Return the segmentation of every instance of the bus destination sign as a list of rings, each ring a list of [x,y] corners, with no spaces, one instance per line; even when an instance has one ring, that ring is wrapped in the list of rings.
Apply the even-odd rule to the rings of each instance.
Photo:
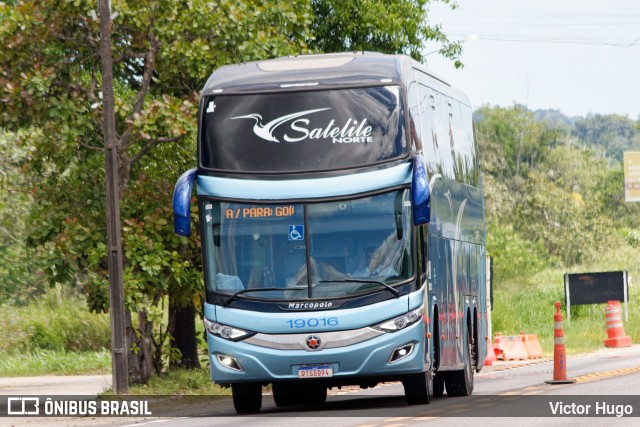
[[[257,218],[284,217],[289,217],[295,215],[295,206],[291,205],[292,206],[279,206],[275,207],[263,206],[245,207],[233,209],[227,209],[225,212],[225,219],[234,219]]]

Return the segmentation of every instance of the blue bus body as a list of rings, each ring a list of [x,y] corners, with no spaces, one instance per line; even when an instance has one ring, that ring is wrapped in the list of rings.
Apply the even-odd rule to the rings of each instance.
[[[384,381],[402,381],[409,404],[428,403],[433,395],[469,395],[473,389],[473,372],[481,369],[486,356],[487,320],[485,286],[485,218],[479,166],[469,103],[466,96],[432,75],[427,68],[404,56],[364,53],[287,58],[223,67],[212,74],[202,93],[199,121],[198,168],[184,174],[176,186],[174,201],[176,232],[187,236],[191,185],[197,184],[206,289],[204,313],[213,381],[231,386],[237,412],[250,413],[260,410],[260,387],[271,382],[277,406],[324,402],[327,388],[351,384],[367,388]]]

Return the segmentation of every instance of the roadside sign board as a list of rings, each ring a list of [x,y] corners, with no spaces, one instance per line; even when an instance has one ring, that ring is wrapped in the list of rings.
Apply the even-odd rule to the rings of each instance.
[[[567,308],[568,319],[570,322],[570,305],[590,304],[605,303],[609,301],[621,301],[625,303],[625,319],[628,320],[628,273],[625,271],[597,272],[570,274],[565,273],[565,305]]]
[[[624,152],[624,173],[625,195],[625,202],[640,202],[640,152]]]

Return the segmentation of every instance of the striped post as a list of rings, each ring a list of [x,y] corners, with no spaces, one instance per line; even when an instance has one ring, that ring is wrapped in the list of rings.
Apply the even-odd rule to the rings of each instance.
[[[554,317],[554,371],[553,380],[547,380],[546,383],[551,384],[568,384],[575,383],[576,379],[567,379],[566,353],[566,349],[564,340],[563,317],[560,310],[561,306],[561,302],[556,302],[555,305],[556,309],[556,313]]]
[[[631,337],[625,335],[625,334],[621,317],[621,307],[619,301],[609,301],[605,310],[606,327],[607,329],[608,339],[604,340],[604,346],[609,347],[617,348],[624,347],[631,347]]]

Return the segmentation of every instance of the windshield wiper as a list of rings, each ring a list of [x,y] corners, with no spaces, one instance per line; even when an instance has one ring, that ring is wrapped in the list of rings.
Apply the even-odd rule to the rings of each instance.
[[[374,280],[349,279],[348,279],[344,280],[322,280],[317,283],[357,283],[370,284],[368,283],[378,284],[385,287],[388,290],[394,294],[396,298],[400,298],[400,291],[399,291],[393,287],[382,281]]]
[[[306,286],[299,288],[277,288],[273,287],[269,288],[258,288],[244,289],[237,292],[227,299],[224,304],[225,307],[238,298],[240,295],[251,292],[258,292],[273,291],[296,290],[306,289]]]

